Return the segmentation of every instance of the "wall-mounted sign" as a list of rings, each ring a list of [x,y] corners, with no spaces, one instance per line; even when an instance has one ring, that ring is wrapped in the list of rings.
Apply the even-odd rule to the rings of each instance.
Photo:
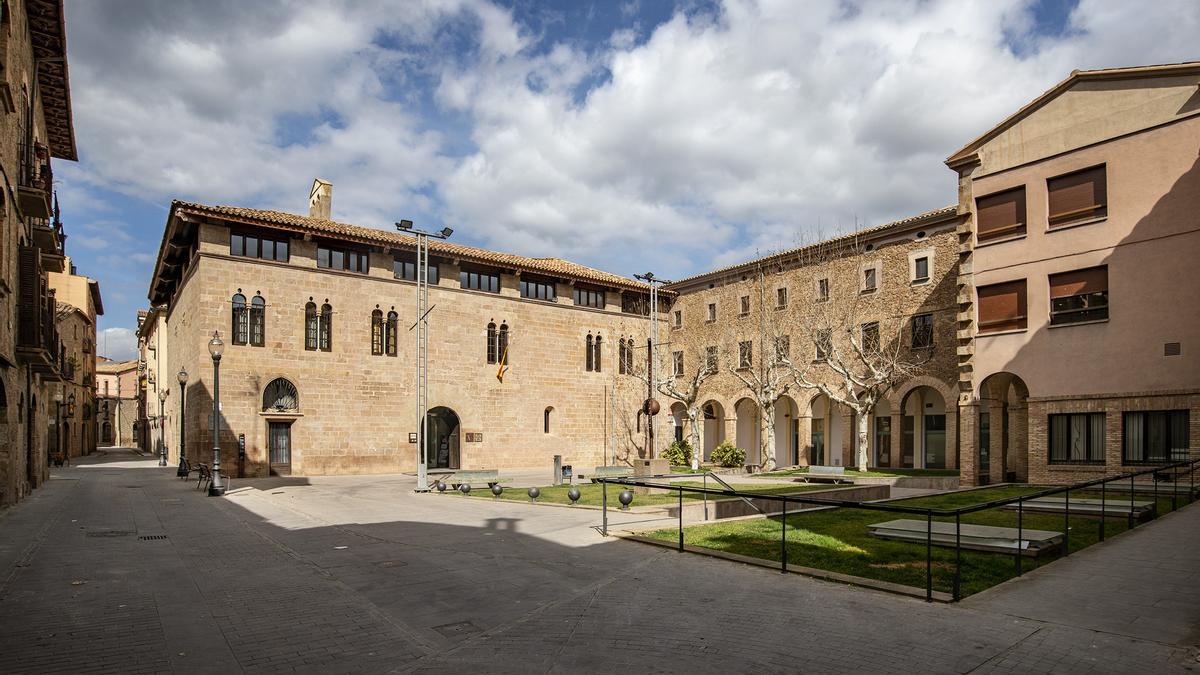
[[[482,432],[467,432],[465,435],[465,439],[467,443],[482,442],[483,440],[483,436]]]
[[[415,432],[410,432],[408,438],[408,442],[413,444],[417,443],[418,439],[418,434]]]

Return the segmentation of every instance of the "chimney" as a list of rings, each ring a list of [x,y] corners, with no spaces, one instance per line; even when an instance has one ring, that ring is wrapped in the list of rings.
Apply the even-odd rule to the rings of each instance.
[[[319,178],[314,180],[310,194],[309,209],[310,217],[328,220],[331,218],[332,183]]]

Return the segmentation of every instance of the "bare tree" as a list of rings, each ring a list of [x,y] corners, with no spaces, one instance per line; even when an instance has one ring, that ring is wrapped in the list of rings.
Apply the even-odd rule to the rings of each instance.
[[[905,346],[904,333],[907,317],[892,315],[879,299],[874,298],[874,286],[879,269],[867,265],[856,241],[811,246],[801,254],[801,263],[815,271],[813,295],[797,325],[813,350],[815,358],[787,359],[791,383],[797,388],[817,391],[854,412],[856,417],[855,462],[860,472],[868,469],[868,421],[878,401],[894,386],[919,374],[928,360],[930,352]],[[917,335],[918,344],[924,336]]]
[[[708,362],[704,353],[699,353],[692,368],[686,368],[687,348],[683,343],[659,343],[659,352],[669,358],[656,358],[659,373],[656,379],[657,393],[683,404],[689,424],[689,443],[692,448],[691,468],[698,471],[701,451],[701,421],[703,417],[701,405],[701,391],[703,384],[717,372]],[[629,374],[633,375],[644,383],[648,382],[646,360],[644,356],[646,347],[631,344],[626,347],[632,355],[628,364],[619,364],[619,368]],[[676,354],[684,363],[676,364]]]
[[[792,382],[792,368],[790,362],[790,337],[785,330],[785,324],[770,303],[774,300],[774,306],[784,308],[787,304],[786,295],[775,299],[768,287],[769,273],[777,271],[774,264],[761,263],[755,267],[755,286],[750,295],[739,297],[742,313],[758,312],[757,331],[751,340],[742,340],[726,349],[726,368],[749,390],[758,410],[759,426],[759,467],[768,472],[778,467],[774,451],[775,444],[774,408],[779,399],[788,392]]]

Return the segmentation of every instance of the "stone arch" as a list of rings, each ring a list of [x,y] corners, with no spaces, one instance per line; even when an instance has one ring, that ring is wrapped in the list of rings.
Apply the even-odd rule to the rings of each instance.
[[[725,428],[726,408],[722,402],[715,398],[710,398],[701,405],[701,414],[703,427],[701,436],[702,440],[702,458],[707,461],[711,456],[712,450],[725,440]]]
[[[262,394],[262,412],[300,412],[298,389],[291,381],[284,377],[278,377],[271,380],[264,388]]]
[[[1022,482],[1028,480],[1029,450],[1027,400],[1030,394],[1027,385],[1019,375],[1006,371],[998,371],[982,378],[977,391],[976,436],[968,446],[973,448],[971,465],[974,469],[974,482],[981,484],[1004,482]]]
[[[953,446],[949,420],[953,414],[952,407],[954,399],[948,400],[938,388],[922,384],[907,388],[900,400],[899,409],[901,417],[901,461],[904,468],[950,469],[954,463],[950,452]]]
[[[842,420],[843,406],[833,401],[823,394],[818,394],[809,399],[808,412],[810,428],[808,464],[813,465],[838,466],[842,465],[842,449],[847,430]]]
[[[906,381],[899,386],[892,389],[887,397],[889,404],[893,410],[899,410],[903,401],[913,389],[924,386],[936,390],[949,405],[953,405],[957,398],[956,392],[953,386],[935,377],[925,375],[921,375]]]
[[[745,451],[745,462],[747,466],[762,464],[760,442],[761,426],[759,406],[750,397],[742,397],[735,403],[733,411],[736,418],[735,435],[735,445]]]
[[[678,441],[686,440],[686,435],[685,426],[688,421],[686,405],[680,401],[676,401],[669,407],[670,418],[673,424],[673,440]]]
[[[798,404],[791,396],[783,395],[776,402],[774,406],[772,423],[774,427],[775,447],[771,450],[774,452],[777,465],[781,467],[799,464],[799,455],[801,446],[800,437],[800,408]]]

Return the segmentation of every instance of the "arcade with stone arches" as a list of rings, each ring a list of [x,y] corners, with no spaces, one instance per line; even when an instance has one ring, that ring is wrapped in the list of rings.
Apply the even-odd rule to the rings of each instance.
[[[1023,482],[1029,479],[1029,458],[1028,387],[1021,377],[1013,373],[1002,371],[989,375],[981,380],[974,401],[961,406],[961,416],[972,423],[964,428],[961,479],[965,485],[983,485],[1007,482]]]

